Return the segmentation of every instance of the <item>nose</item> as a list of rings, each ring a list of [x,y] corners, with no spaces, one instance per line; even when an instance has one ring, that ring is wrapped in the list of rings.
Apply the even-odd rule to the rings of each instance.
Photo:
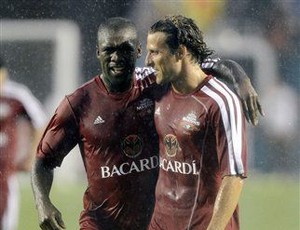
[[[153,62],[150,56],[149,52],[148,52],[145,59],[145,65],[151,67],[153,67]]]
[[[115,52],[111,53],[111,61],[117,61],[119,57],[118,53],[117,52],[116,50]]]

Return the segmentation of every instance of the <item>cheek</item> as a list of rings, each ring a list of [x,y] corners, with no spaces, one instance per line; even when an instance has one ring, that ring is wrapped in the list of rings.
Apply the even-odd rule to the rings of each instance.
[[[156,58],[158,59],[154,60],[155,65],[159,68],[163,70],[164,68],[165,70],[165,60],[162,58]]]
[[[170,65],[172,63],[167,59],[163,59],[162,61],[161,59],[160,66],[161,70],[165,73],[163,74],[170,74],[170,73],[172,69]]]

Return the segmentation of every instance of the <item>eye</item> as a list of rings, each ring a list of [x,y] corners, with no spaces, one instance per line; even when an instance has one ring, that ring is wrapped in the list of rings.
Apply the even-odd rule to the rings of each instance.
[[[159,51],[155,50],[149,50],[149,54],[150,56],[154,56],[159,54]]]
[[[127,53],[131,52],[135,52],[135,48],[132,46],[127,44],[123,44],[125,45],[120,46],[120,50],[122,50],[124,52],[129,52]]]
[[[114,48],[110,47],[105,47],[107,48],[103,48],[101,51],[102,53],[109,54],[113,53],[115,50]]]

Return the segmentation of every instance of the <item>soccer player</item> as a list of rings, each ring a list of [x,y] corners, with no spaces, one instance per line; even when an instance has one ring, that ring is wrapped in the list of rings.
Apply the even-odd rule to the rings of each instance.
[[[87,176],[88,186],[84,195],[84,209],[79,217],[80,229],[93,229],[98,230],[117,229],[147,229],[153,210],[155,200],[154,195],[159,163],[158,154],[158,138],[154,124],[154,102],[152,88],[155,81],[154,69],[149,68],[135,68],[137,58],[141,56],[141,49],[135,25],[126,19],[122,18],[110,18],[99,26],[97,54],[101,67],[102,73],[84,84],[72,93],[63,99],[49,123],[39,145],[32,172],[32,185],[39,217],[39,221],[41,229],[61,229],[66,228],[60,212],[52,203],[49,196],[52,184],[54,168],[61,165],[64,158],[75,145],[79,145]]]
[[[143,69],[135,69],[136,59],[141,55],[141,51],[136,29],[133,23],[125,19],[119,18],[112,18],[100,25],[98,32],[98,40],[97,55],[102,70],[101,74],[95,77],[64,98],[58,107],[49,124],[39,145],[32,173],[32,184],[39,215],[41,229],[65,229],[60,213],[51,202],[49,197],[53,176],[53,169],[61,164],[63,159],[75,145],[79,145],[87,176],[88,186],[83,197],[84,203],[84,209],[80,216],[80,229],[145,229],[148,224],[153,210],[154,200],[154,190],[156,181],[158,164],[158,142],[153,120],[154,102],[145,91],[142,95],[142,88],[154,81],[150,78],[142,79]]]
[[[247,173],[247,142],[244,116],[243,116],[240,102],[237,97],[225,84],[214,78],[205,74],[198,65],[212,53],[203,40],[202,33],[193,20],[179,15],[167,17],[154,23],[148,33],[147,40],[147,49],[146,64],[154,68],[156,72],[156,82],[165,86],[165,93],[155,104],[155,124],[159,136],[160,150],[160,169],[156,189],[156,200],[154,212],[149,226],[149,230],[165,230],[169,229],[176,230],[190,229],[205,230],[239,230],[239,220],[237,208],[238,202]]]
[[[19,204],[17,173],[20,172],[30,172],[32,161],[34,156],[33,153],[39,139],[46,123],[46,115],[42,106],[26,86],[11,80],[4,60],[0,58],[0,83],[1,87],[0,96],[0,230],[13,230],[17,229],[18,222]]]

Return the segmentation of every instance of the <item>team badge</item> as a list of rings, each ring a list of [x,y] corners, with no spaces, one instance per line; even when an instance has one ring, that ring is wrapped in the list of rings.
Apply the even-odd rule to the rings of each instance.
[[[186,134],[187,133],[197,131],[200,129],[200,121],[198,120],[196,114],[192,112],[183,117],[179,124],[180,126],[184,128]]]
[[[137,135],[130,135],[123,139],[123,140],[121,144],[122,149],[125,155],[130,158],[134,158],[141,154],[143,146],[143,143],[141,138]]]
[[[179,147],[178,141],[176,137],[177,136],[175,136],[171,134],[167,134],[164,139],[165,148],[166,152],[169,157],[174,157],[176,154]]]

